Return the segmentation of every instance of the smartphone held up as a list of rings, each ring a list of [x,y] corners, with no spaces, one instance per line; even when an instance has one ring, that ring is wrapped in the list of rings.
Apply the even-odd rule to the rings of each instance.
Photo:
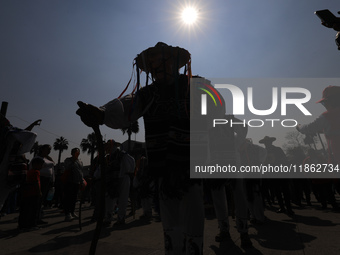
[[[338,32],[336,35],[335,41],[339,51],[340,49],[340,17],[336,17],[332,12],[327,9],[323,9],[325,10],[320,10],[315,12],[316,15],[320,18],[321,22],[321,24],[328,28],[332,28]],[[340,11],[337,13],[340,14]]]

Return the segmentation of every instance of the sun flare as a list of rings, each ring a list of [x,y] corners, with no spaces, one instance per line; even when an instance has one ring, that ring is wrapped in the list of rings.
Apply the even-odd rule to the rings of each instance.
[[[210,1],[198,0],[176,0],[171,2],[171,8],[168,8],[169,16],[170,23],[172,23],[172,27],[176,35],[180,34],[184,38],[196,39],[204,34],[207,30],[207,28],[210,24],[211,10]]]
[[[198,12],[195,8],[191,7],[187,7],[183,9],[181,16],[184,23],[188,25],[194,25],[197,20],[198,16]]]

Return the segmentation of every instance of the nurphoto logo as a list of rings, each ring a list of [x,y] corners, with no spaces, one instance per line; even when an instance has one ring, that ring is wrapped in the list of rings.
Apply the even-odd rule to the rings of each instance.
[[[287,116],[287,105],[293,105],[298,109],[306,116],[312,115],[303,104],[307,103],[311,98],[311,94],[308,89],[297,87],[280,87],[280,99],[278,94],[279,89],[276,87],[272,87],[271,102],[271,107],[267,109],[256,109],[254,106],[254,100],[253,87],[247,87],[247,106],[249,111],[256,116],[267,116],[273,114],[280,106],[280,112],[281,116]],[[208,115],[207,104],[207,94],[210,96],[216,107],[217,105],[216,98],[218,99],[221,106],[223,106],[220,93],[215,89],[226,89],[231,93],[233,106],[232,115],[245,115],[245,96],[241,89],[238,86],[230,84],[216,84],[215,87],[201,82],[206,88],[202,88],[203,86],[197,88],[207,93],[205,94],[201,94],[201,115]],[[235,122],[225,119],[213,119],[213,126],[228,124],[232,125],[238,124],[247,125],[251,127],[262,127],[267,122],[271,124],[271,127],[275,127],[275,122],[280,122],[282,127],[294,127],[299,123],[293,119],[271,119],[267,118],[265,119],[251,119],[247,121],[244,119],[240,122]],[[289,94],[301,95],[301,98],[289,98]]]

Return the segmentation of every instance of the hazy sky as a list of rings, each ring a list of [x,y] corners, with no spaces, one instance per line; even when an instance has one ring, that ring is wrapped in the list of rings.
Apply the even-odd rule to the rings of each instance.
[[[38,134],[37,141],[41,144],[53,144],[56,138],[63,136],[69,141],[69,150],[64,152],[61,159],[70,156],[70,148],[79,147],[80,141],[93,131],[84,125],[75,113],[77,107],[76,102],[80,100],[99,106],[118,96],[122,92],[131,76],[133,60],[141,51],[162,41],[168,44],[185,48],[192,54],[192,72],[208,78],[335,78],[340,77],[339,66],[340,54],[334,42],[336,31],[322,27],[314,11],[322,9],[330,9],[335,15],[340,9],[339,1],[327,0],[279,0],[275,1],[263,0],[212,0],[208,1],[146,0],[141,1],[83,0],[1,0],[0,5],[0,83],[1,89],[0,100],[9,102],[7,116],[13,125],[24,128],[30,123],[38,119],[42,119],[41,125],[33,130]],[[199,9],[198,24],[190,27],[184,25],[180,18],[181,9],[191,3]],[[313,82],[302,85],[311,91],[313,104],[320,96],[325,85]],[[106,139],[113,138],[121,142],[127,139],[121,132],[102,127],[102,131]],[[313,119],[324,110],[321,105],[315,105],[313,109]],[[137,135],[137,140],[144,141],[144,129],[140,119],[141,132]],[[266,134],[278,137],[278,144],[284,142],[274,129]],[[86,165],[89,161],[87,155],[80,155]],[[259,90],[263,89],[267,91],[268,87],[257,85]],[[52,152],[52,156],[57,162],[57,152]],[[337,79],[332,84],[340,85]],[[255,130],[249,133],[256,136]]]

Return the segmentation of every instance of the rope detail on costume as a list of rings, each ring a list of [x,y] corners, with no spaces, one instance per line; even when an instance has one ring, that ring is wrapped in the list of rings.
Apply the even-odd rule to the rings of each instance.
[[[133,75],[133,71],[135,63],[134,65],[133,63],[132,73],[129,81],[127,85],[123,91],[119,96],[118,98],[119,100],[124,93],[125,93],[129,86],[131,82]]]

